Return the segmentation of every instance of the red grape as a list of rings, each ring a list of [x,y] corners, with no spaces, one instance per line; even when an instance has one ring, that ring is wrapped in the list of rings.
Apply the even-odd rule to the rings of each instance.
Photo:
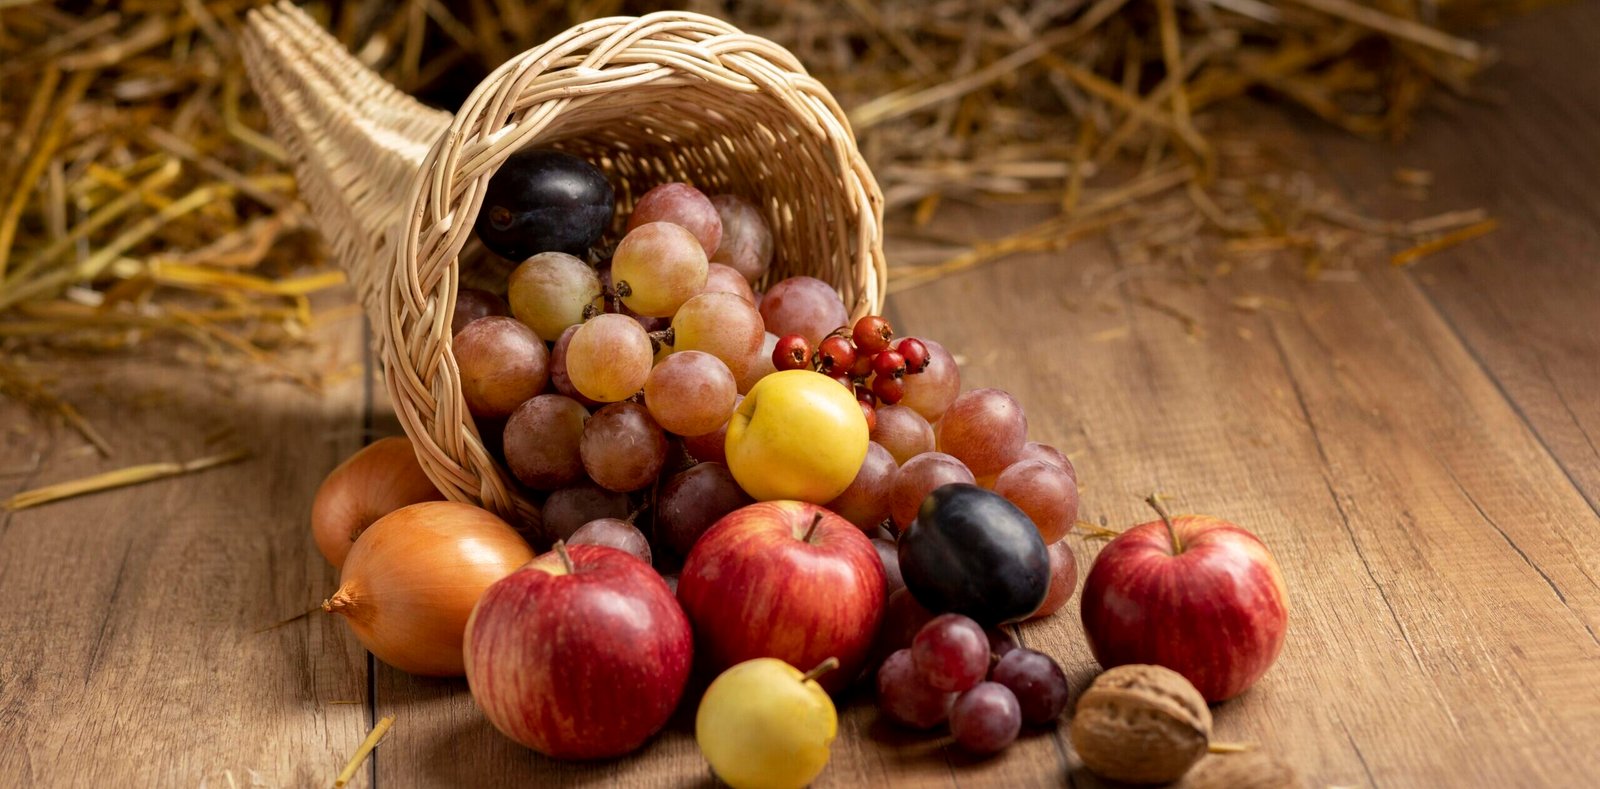
[[[983,680],[989,668],[989,642],[982,626],[973,620],[960,614],[941,614],[926,624],[913,640],[911,651],[918,675],[928,684],[937,689],[949,692],[965,691]]]
[[[741,274],[732,267],[716,262],[711,262],[708,266],[706,284],[701,293],[724,292],[737,296],[754,307],[756,302],[754,293],[749,284]]]
[[[1077,475],[1074,466],[1067,456],[1055,447],[1037,442],[1030,441],[1025,444],[1018,460],[1041,460],[1057,467],[1064,471],[1077,483]]]
[[[891,516],[896,526],[902,529],[914,519],[925,498],[936,488],[953,483],[973,483],[975,479],[970,471],[960,461],[949,455],[938,452],[926,452],[911,458],[899,468],[892,482],[890,493]]]
[[[983,388],[964,393],[953,402],[935,426],[936,440],[939,450],[960,459],[976,476],[984,476],[998,472],[1017,460],[1026,441],[1027,421],[1021,407],[1010,394],[995,388]]]
[[[1004,686],[1013,692],[1019,707],[1021,720],[1033,725],[1046,725],[1055,721],[1065,709],[1069,700],[1069,684],[1063,671],[1052,657],[1031,649],[1019,648],[1008,652],[996,665],[992,673],[992,681]]]
[[[636,526],[625,520],[614,518],[601,518],[589,522],[578,528],[566,542],[570,545],[590,544],[610,546],[631,554],[648,564],[653,561],[649,542]]]
[[[452,336],[459,333],[465,326],[478,318],[492,316],[504,316],[509,314],[509,308],[504,299],[489,291],[471,288],[461,288],[458,292],[451,321],[451,330]]]
[[[886,582],[886,594],[891,594],[905,586],[898,559],[898,547],[894,541],[877,538],[871,540],[883,566]]]
[[[935,616],[919,603],[907,588],[901,588],[890,593],[884,607],[883,621],[873,647],[874,663],[881,661],[891,653],[903,649],[908,650],[920,629]]]
[[[931,729],[948,719],[951,706],[957,697],[955,693],[937,690],[924,682],[917,673],[910,649],[900,649],[889,656],[879,668],[876,676],[877,702],[881,711],[894,722],[916,729]]]
[[[572,484],[585,474],[578,447],[589,415],[583,405],[572,399],[558,394],[545,394],[528,399],[514,411],[503,429],[503,453],[510,471],[523,484],[538,490],[552,490]]]
[[[930,422],[937,421],[959,394],[961,386],[959,371],[954,359],[942,345],[928,338],[919,338],[927,350],[928,363],[921,373],[905,378],[903,403],[915,410]]]
[[[957,744],[970,753],[981,755],[996,753],[1010,745],[1016,739],[1021,727],[1021,715],[1018,700],[1010,689],[996,682],[983,682],[958,697],[952,706],[949,715],[951,732]]]
[[[877,408],[878,418],[876,427],[871,431],[871,440],[880,444],[892,455],[897,463],[902,463],[919,454],[935,450],[934,428],[917,412],[904,405],[882,405]]]
[[[990,656],[992,661],[998,661],[1010,652],[1018,648],[1017,643],[1010,633],[1001,626],[994,626],[985,630],[989,643]]]
[[[728,422],[724,421],[722,425],[715,431],[701,435],[683,437],[682,442],[685,449],[696,461],[726,463],[725,447]],[[735,412],[744,398],[744,394],[736,394],[734,404]]]
[[[471,321],[452,341],[452,349],[460,374],[461,392],[472,415],[498,418],[510,415],[520,404],[543,390],[548,379],[548,350],[532,329],[510,317],[490,316]]]
[[[1074,479],[1060,468],[1041,460],[1022,460],[1005,467],[995,480],[992,489],[1013,503],[1032,520],[1046,545],[1057,542],[1071,530],[1078,518],[1078,491]]]
[[[1062,540],[1046,547],[1050,563],[1050,583],[1044,600],[1036,611],[1028,617],[1029,620],[1042,618],[1052,614],[1064,606],[1070,599],[1075,590],[1077,582],[1077,566],[1075,556],[1066,540]]]
[[[549,370],[551,382],[559,393],[575,400],[586,407],[598,405],[596,401],[582,395],[572,383],[567,371],[566,357],[572,336],[578,331],[581,325],[574,325],[566,329],[552,346],[549,359]]]
[[[682,183],[666,183],[653,188],[640,197],[630,215],[626,228],[628,233],[647,223],[667,222],[688,230],[700,244],[705,255],[709,257],[719,248],[723,232],[721,219],[716,208],[704,194],[690,185]]]
[[[580,445],[580,453],[585,470],[596,483],[610,490],[621,492],[637,490],[651,484],[665,463],[668,446],[666,435],[650,416],[644,405],[627,401],[609,404],[593,415],[586,425]]]
[[[726,466],[720,463],[704,462],[672,477],[661,487],[656,500],[655,525],[657,539],[679,558],[685,558],[699,537],[718,520],[732,511],[754,502],[739,486]]]
[[[809,276],[795,276],[776,283],[767,291],[759,306],[766,329],[780,335],[799,334],[814,346],[835,329],[844,325],[848,319],[848,312],[836,291],[824,281]]]
[[[781,336],[776,345],[772,355],[772,361],[776,370],[784,370],[807,369],[811,355],[811,346],[804,336],[796,334]]]
[[[889,516],[890,487],[897,469],[897,464],[887,449],[876,443],[869,443],[867,454],[851,485],[834,500],[828,504],[827,508],[843,517],[868,534]]]
[[[851,335],[854,344],[863,355],[871,356],[889,348],[893,335],[893,330],[888,321],[881,316],[867,315],[859,319],[854,325]]]
[[[646,406],[659,425],[669,432],[681,435],[701,435],[714,431],[731,417],[737,396],[735,379],[724,363],[713,355],[698,351],[682,351],[670,355],[652,369],[644,384],[644,397]]]
[[[733,195],[718,195],[710,199],[721,220],[722,238],[711,260],[731,266],[750,283],[755,283],[766,273],[773,255],[773,237],[769,226],[757,207],[743,198]]]
[[[609,491],[587,482],[552,492],[546,500],[543,510],[545,532],[551,540],[568,539],[584,524],[590,521],[605,518],[621,519],[627,517],[629,510],[629,500],[626,494]]]
[[[869,433],[876,427],[876,408],[870,403],[862,400],[858,400],[858,404],[862,410],[867,426]]]

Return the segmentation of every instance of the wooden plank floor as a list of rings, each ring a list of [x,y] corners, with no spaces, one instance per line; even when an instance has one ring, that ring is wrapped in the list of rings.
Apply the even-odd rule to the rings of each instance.
[[[1485,81],[1504,101],[1426,118],[1417,143],[1386,150],[1301,125],[1294,132],[1310,156],[1367,210],[1423,215],[1436,207],[1407,202],[1387,184],[1396,165],[1434,171],[1441,208],[1483,204],[1502,222],[1499,232],[1400,272],[1371,264],[1355,282],[1304,284],[1279,274],[1242,274],[1201,287],[1130,277],[1111,311],[1069,309],[1087,274],[1111,274],[1129,265],[1104,241],[1011,262],[895,296],[888,309],[896,325],[936,336],[965,359],[965,383],[1010,389],[1028,410],[1033,436],[1069,449],[1084,479],[1084,517],[1119,527],[1145,519],[1140,498],[1158,489],[1184,509],[1224,515],[1260,533],[1283,564],[1294,612],[1283,657],[1255,690],[1215,709],[1220,737],[1257,742],[1294,764],[1314,786],[1590,786],[1600,761],[1600,317],[1600,71],[1588,65],[1600,3],[1553,7],[1492,34],[1507,59]],[[253,460],[200,475],[0,516],[0,786],[325,786],[379,715],[398,716],[358,786],[713,785],[683,717],[638,756],[590,766],[550,762],[504,740],[475,711],[461,681],[417,680],[372,662],[337,621],[319,615],[268,628],[318,602],[336,582],[307,539],[306,510],[319,477],[369,437],[395,429],[368,381],[350,380],[317,399],[289,385],[240,382],[175,364],[70,360],[50,365],[65,393],[111,436],[116,458],[101,461],[71,433],[42,433],[14,403],[0,403],[0,495],[128,462],[205,455],[214,428],[234,424]],[[1000,757],[981,761],[879,724],[869,702],[849,704],[823,786],[1089,786],[1061,732],[1034,732]],[[1021,628],[1021,639],[1058,657],[1079,688],[1095,673],[1072,603],[1053,619]],[[333,364],[364,359],[357,322],[330,327],[320,352]],[[1294,309],[1243,314],[1221,306],[1244,293],[1282,298]],[[1165,315],[1138,305],[1147,296],[1199,316],[1200,340]],[[1071,537],[1085,569],[1099,544]]]

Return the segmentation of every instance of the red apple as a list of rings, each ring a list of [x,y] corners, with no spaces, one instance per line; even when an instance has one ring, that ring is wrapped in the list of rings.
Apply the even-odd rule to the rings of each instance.
[[[796,501],[770,501],[746,506],[721,518],[695,543],[680,574],[678,597],[693,625],[704,666],[715,673],[754,657],[776,657],[792,665],[817,665],[829,657],[838,658],[841,667],[818,680],[832,694],[853,681],[863,666],[883,616],[886,582],[881,562],[870,540],[848,521],[817,505]]]
[[[1050,570],[1050,584],[1044,601],[1036,611],[1028,617],[1029,621],[1049,616],[1066,604],[1075,590],[1078,575],[1076,558],[1066,540],[1063,539],[1047,546]]]
[[[552,757],[568,759],[612,758],[635,750],[668,722],[686,686],[693,658],[693,638],[688,621],[662,578],[647,563],[610,546],[557,544],[557,550],[545,554],[485,590],[467,623],[465,645],[466,674],[473,698],[493,725],[513,740]]]
[[[1112,540],[1099,554],[1089,572],[1081,599],[1082,623],[1094,656],[1106,668],[1135,663],[1162,665],[1183,675],[1212,703],[1246,691],[1270,667],[1282,648],[1287,625],[1288,601],[1279,567],[1264,544],[1248,530],[1214,517],[1188,515],[1137,525]]]

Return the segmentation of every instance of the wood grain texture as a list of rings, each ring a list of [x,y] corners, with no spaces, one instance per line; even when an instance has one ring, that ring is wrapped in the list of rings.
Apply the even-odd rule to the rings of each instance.
[[[1257,532],[1277,555],[1291,592],[1291,632],[1282,658],[1254,690],[1214,709],[1220,739],[1255,742],[1297,767],[1313,786],[1585,786],[1600,764],[1600,539],[1595,504],[1600,498],[1600,348],[1597,195],[1600,71],[1587,67],[1585,32],[1600,23],[1593,3],[1551,8],[1494,34],[1508,61],[1489,77],[1507,104],[1428,121],[1418,143],[1391,151],[1302,127],[1290,142],[1322,162],[1366,208],[1388,213],[1406,207],[1386,184],[1398,163],[1433,170],[1442,207],[1484,204],[1503,222],[1499,232],[1400,272],[1370,264],[1354,281],[1310,284],[1269,272],[1241,273],[1200,286],[1150,275],[1116,237],[967,273],[892,297],[888,315],[905,332],[932,334],[962,358],[964,384],[1010,389],[1029,413],[1031,437],[1065,448],[1080,468],[1085,519],[1120,528],[1151,519],[1141,499],[1159,490],[1176,509],[1224,516]],[[0,403],[0,473],[29,468],[35,447],[46,455],[38,470],[0,475],[0,494],[129,462],[200,454],[208,423],[241,414],[251,463],[0,517],[0,785],[325,786],[379,715],[395,714],[395,725],[356,786],[717,786],[692,742],[692,703],[638,755],[593,765],[551,762],[500,737],[475,709],[462,681],[415,679],[370,661],[340,622],[315,615],[260,634],[254,631],[316,603],[335,583],[310,542],[304,517],[319,478],[363,441],[363,426],[393,432],[386,405],[355,383],[318,401],[287,387],[216,386],[220,377],[129,361],[64,373],[64,389],[114,440],[116,460],[97,461],[70,434],[41,435],[11,402]],[[1034,732],[996,759],[970,760],[943,739],[910,736],[883,724],[859,693],[844,706],[839,739],[819,786],[1102,786],[1080,770],[1063,730]],[[1058,657],[1079,691],[1097,672],[1072,602],[1052,619],[1019,628],[1021,641]],[[938,221],[996,232],[1029,219],[1023,211],[952,211]],[[1289,306],[1244,314],[1226,305],[1245,293]],[[348,324],[330,354],[360,359],[361,336]],[[1082,576],[1102,543],[1071,536]],[[1195,335],[1146,298],[1196,316]]]
[[[1313,135],[1331,172],[1340,175],[1351,198],[1367,209],[1389,215],[1418,215],[1443,205],[1483,207],[1501,223],[1499,232],[1414,265],[1412,272],[1430,302],[1465,343],[1600,516],[1600,280],[1600,148],[1594,137],[1600,126],[1600,70],[1593,66],[1594,31],[1600,26],[1600,3],[1569,3],[1513,21],[1491,35],[1504,60],[1486,75],[1481,90],[1487,101],[1452,105],[1448,113],[1428,113],[1413,140],[1397,147],[1380,149],[1334,135]],[[1395,186],[1390,174],[1399,166],[1427,169],[1435,177],[1431,201],[1420,206]]]
[[[46,433],[15,402],[0,399],[0,468],[28,467],[36,450],[43,458],[37,472],[0,478],[0,494],[139,462],[197,457],[218,451],[205,437],[227,424],[239,429],[231,441],[255,453],[247,462],[194,475],[0,515],[0,786],[326,786],[367,731],[367,657],[337,622],[319,615],[261,631],[312,606],[334,586],[335,575],[308,541],[309,499],[321,477],[361,443],[365,404],[360,379],[319,399],[286,384],[267,384],[147,361],[96,361],[91,369],[71,360],[43,368],[63,379],[59,387],[111,441],[115,455],[100,460],[69,432]],[[362,358],[360,329],[347,322],[322,353],[352,361]]]

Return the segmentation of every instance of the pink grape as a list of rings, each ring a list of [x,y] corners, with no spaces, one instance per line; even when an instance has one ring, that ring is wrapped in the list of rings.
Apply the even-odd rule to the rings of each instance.
[[[983,680],[989,668],[989,641],[983,627],[973,620],[959,614],[944,614],[936,617],[925,625],[913,640],[911,649],[915,666],[920,677],[932,687],[949,692],[965,691]]]
[[[1071,530],[1078,517],[1078,492],[1076,482],[1063,470],[1043,460],[1021,460],[1006,467],[997,477],[992,489],[1022,510],[1032,520],[1046,545],[1057,542]]]
[[[503,453],[510,471],[523,484],[538,490],[554,490],[571,484],[583,477],[584,470],[579,451],[579,445],[589,414],[583,405],[572,399],[558,394],[543,394],[527,400],[512,413],[503,430]]]
[[[753,307],[755,306],[755,296],[753,291],[742,275],[730,266],[715,262],[711,262],[708,266],[706,284],[702,293],[723,292],[738,296]]]
[[[682,441],[684,448],[696,461],[707,462],[726,463],[725,449],[728,421],[726,420],[714,431],[696,436],[685,436]],[[735,412],[744,398],[744,394],[735,394],[734,405]]]
[[[672,319],[673,342],[672,349],[676,352],[696,350],[706,352],[722,360],[736,379],[747,372],[755,354],[760,350],[764,335],[761,317],[754,307],[732,294],[717,292],[697,295],[684,303]]]
[[[930,729],[947,720],[956,697],[955,693],[939,690],[927,684],[916,671],[910,649],[901,649],[888,656],[876,674],[877,702],[881,711],[894,722],[915,729]]]
[[[964,393],[953,402],[934,427],[938,449],[959,459],[978,477],[997,473],[1018,459],[1026,440],[1027,421],[1021,407],[1010,394],[995,388],[983,388]]]
[[[889,516],[890,488],[898,467],[889,451],[875,442],[869,442],[867,454],[851,485],[826,507],[869,534]]]
[[[474,320],[452,339],[452,349],[460,374],[461,391],[470,412],[476,416],[499,418],[507,417],[524,401],[540,393],[548,380],[548,352],[545,345],[531,329],[510,317],[491,316]]]
[[[668,442],[665,434],[653,420],[644,406],[633,402],[618,402],[606,406],[592,416],[585,427],[580,446],[580,453],[584,467],[591,479],[601,486],[613,491],[626,492],[641,489],[655,480],[666,460]]]
[[[718,520],[733,511],[754,502],[740,487],[727,467],[720,463],[704,461],[674,476],[663,485],[658,493],[655,517],[657,538],[679,558],[685,558],[699,537]]]
[[[644,384],[645,405],[658,424],[673,434],[695,436],[714,431],[732,416],[737,395],[735,379],[724,363],[710,354],[692,350],[673,353],[651,370]]]
[[[996,682],[983,682],[958,697],[951,708],[949,716],[951,731],[956,743],[969,753],[985,755],[999,752],[1016,740],[1022,721],[1018,700],[1010,689]]]
[[[460,288],[457,293],[451,326],[452,336],[459,333],[467,324],[481,317],[509,315],[509,308],[504,299],[493,293],[485,290],[472,288]]]
[[[890,492],[891,517],[898,528],[903,529],[916,518],[918,510],[926,497],[936,488],[953,483],[973,483],[975,479],[969,469],[954,457],[940,452],[926,452],[912,458],[902,465],[896,473]]]
[[[1062,540],[1047,546],[1050,572],[1050,584],[1043,602],[1027,619],[1032,620],[1049,616],[1064,606],[1070,599],[1076,589],[1077,581],[1077,566],[1076,559],[1068,541]]]
[[[708,262],[700,244],[691,233],[680,226],[663,222],[654,222],[633,227],[617,246],[612,257],[611,276],[625,306],[641,315],[655,317],[670,317],[688,300],[702,291],[706,281]]]
[[[1074,482],[1077,483],[1077,474],[1074,466],[1065,454],[1055,447],[1037,442],[1030,441],[1025,444],[1018,460],[1040,460],[1055,466],[1070,475]]]
[[[931,423],[937,421],[960,393],[961,385],[959,371],[953,356],[939,343],[925,337],[918,337],[920,341],[926,346],[929,358],[928,366],[920,373],[905,376],[903,380],[903,393],[900,403],[915,410]]]
[[[626,399],[641,389],[652,368],[654,353],[650,338],[637,322],[621,314],[608,313],[595,316],[581,325],[569,342],[565,356],[567,374],[573,386],[584,396],[599,402],[614,402]]]
[[[581,526],[591,521],[604,518],[623,519],[629,514],[629,499],[626,494],[607,490],[587,481],[552,492],[546,500],[543,510],[544,528],[550,541],[570,539]]]
[[[872,664],[878,664],[896,650],[909,650],[916,635],[934,616],[913,597],[908,589],[902,587],[889,593],[884,608],[882,624],[874,643]]]
[[[1022,720],[1033,725],[1047,725],[1058,719],[1068,705],[1069,687],[1067,679],[1059,664],[1049,656],[1031,649],[1018,648],[1008,652],[995,666],[992,673],[992,680],[1012,691],[1018,703]]]
[[[872,441],[880,444],[889,451],[897,463],[902,463],[919,454],[935,450],[934,428],[919,413],[905,405],[879,405],[877,409],[877,424],[871,434]]]
[[[601,518],[589,522],[578,528],[566,542],[570,545],[588,544],[610,546],[631,554],[647,564],[652,563],[652,553],[648,540],[638,528],[626,520],[614,518]]]
[[[517,319],[532,328],[544,341],[555,341],[567,327],[583,322],[585,308],[600,305],[601,281],[593,267],[576,257],[562,252],[543,252],[522,262],[510,275],[508,296],[512,313]]]
[[[779,335],[800,334],[815,348],[829,332],[846,325],[848,318],[848,311],[836,291],[824,281],[809,276],[798,276],[788,278],[772,286],[760,302],[760,314],[767,330]]]
[[[733,195],[719,195],[711,198],[721,220],[722,238],[711,261],[725,264],[734,269],[750,284],[757,282],[768,270],[773,254],[774,243],[771,229],[757,207],[743,198]]]
[[[723,234],[722,222],[716,207],[702,192],[685,183],[666,183],[653,188],[640,197],[629,217],[626,229],[628,233],[648,223],[665,222],[684,228],[692,234],[708,257],[718,250]]]

